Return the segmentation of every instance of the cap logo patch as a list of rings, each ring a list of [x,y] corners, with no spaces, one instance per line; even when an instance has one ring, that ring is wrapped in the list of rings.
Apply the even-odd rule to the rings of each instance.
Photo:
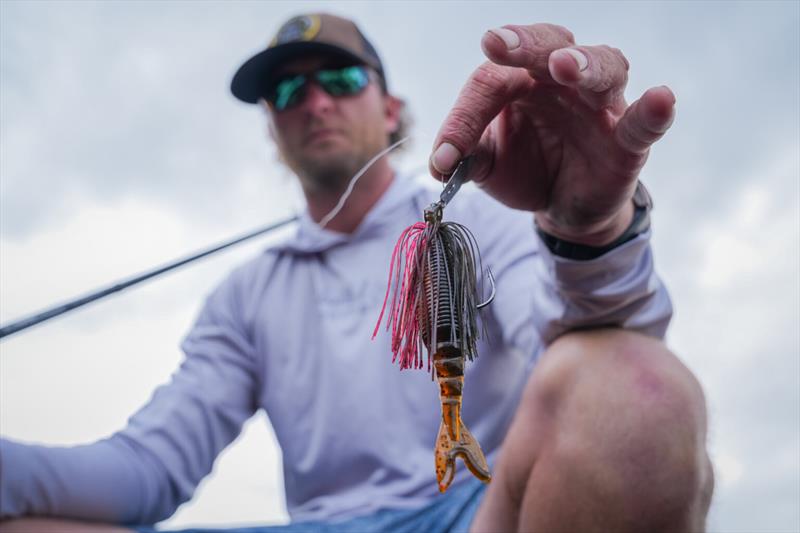
[[[269,47],[297,41],[310,41],[314,39],[319,32],[321,24],[320,17],[316,15],[305,15],[294,17],[285,23],[278,32]]]

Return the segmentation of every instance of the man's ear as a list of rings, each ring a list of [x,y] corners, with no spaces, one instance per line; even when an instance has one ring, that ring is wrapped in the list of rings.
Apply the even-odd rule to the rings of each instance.
[[[405,101],[399,98],[389,94],[384,96],[384,109],[386,121],[386,133],[391,134],[397,131],[400,126],[402,112],[405,106]]]

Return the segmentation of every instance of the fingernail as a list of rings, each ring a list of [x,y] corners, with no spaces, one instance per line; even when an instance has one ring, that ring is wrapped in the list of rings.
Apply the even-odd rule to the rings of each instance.
[[[675,95],[670,88],[665,85],[662,85],[659,87],[667,91],[671,94],[673,104],[677,103],[676,102],[676,97]]]
[[[570,48],[565,48],[560,51],[565,52],[572,56],[576,62],[580,72],[584,71],[588,66],[588,58],[580,51],[576,49]]]
[[[520,45],[520,39],[517,33],[512,30],[505,28],[496,28],[488,30],[488,31],[501,38],[504,42],[506,46],[507,50],[512,50],[518,48]]]
[[[434,168],[439,172],[443,174],[448,174],[460,159],[461,155],[458,149],[450,143],[444,142],[434,152],[431,158],[431,162]]]

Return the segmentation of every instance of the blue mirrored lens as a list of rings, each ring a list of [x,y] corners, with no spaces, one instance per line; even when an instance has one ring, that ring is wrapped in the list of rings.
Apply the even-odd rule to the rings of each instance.
[[[270,100],[278,111],[284,110],[299,102],[306,84],[306,77],[302,75],[298,75],[281,80],[276,86]]]
[[[366,67],[358,65],[334,69],[325,69],[317,71],[311,74],[318,84],[325,92],[334,97],[354,95],[362,91],[369,84],[369,74]],[[267,98],[277,111],[282,111],[299,104],[305,96],[308,80],[308,75],[293,75],[280,80],[269,93]]]
[[[315,77],[322,88],[332,96],[340,96],[357,94],[366,87],[369,81],[368,74],[365,67],[361,66],[350,66],[339,69],[325,70],[321,70],[316,73]]]

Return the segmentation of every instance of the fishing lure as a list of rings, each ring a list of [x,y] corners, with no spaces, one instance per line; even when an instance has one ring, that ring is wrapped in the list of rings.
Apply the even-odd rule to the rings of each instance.
[[[386,328],[392,330],[392,362],[398,362],[401,369],[423,368],[423,346],[427,352],[427,369],[438,382],[442,416],[435,447],[435,467],[439,490],[445,492],[454,478],[456,458],[460,456],[473,475],[484,482],[490,482],[491,476],[487,463],[479,444],[461,420],[461,411],[465,359],[473,360],[477,355],[477,341],[482,331],[478,328],[477,311],[492,301],[495,294],[494,281],[489,271],[493,291],[487,301],[480,304],[476,280],[476,261],[480,268],[480,258],[475,238],[465,226],[454,222],[442,222],[443,209],[465,181],[469,158],[459,164],[438,200],[424,210],[424,222],[415,223],[403,231],[393,252],[385,301],[373,335],[377,335],[391,296]]]

